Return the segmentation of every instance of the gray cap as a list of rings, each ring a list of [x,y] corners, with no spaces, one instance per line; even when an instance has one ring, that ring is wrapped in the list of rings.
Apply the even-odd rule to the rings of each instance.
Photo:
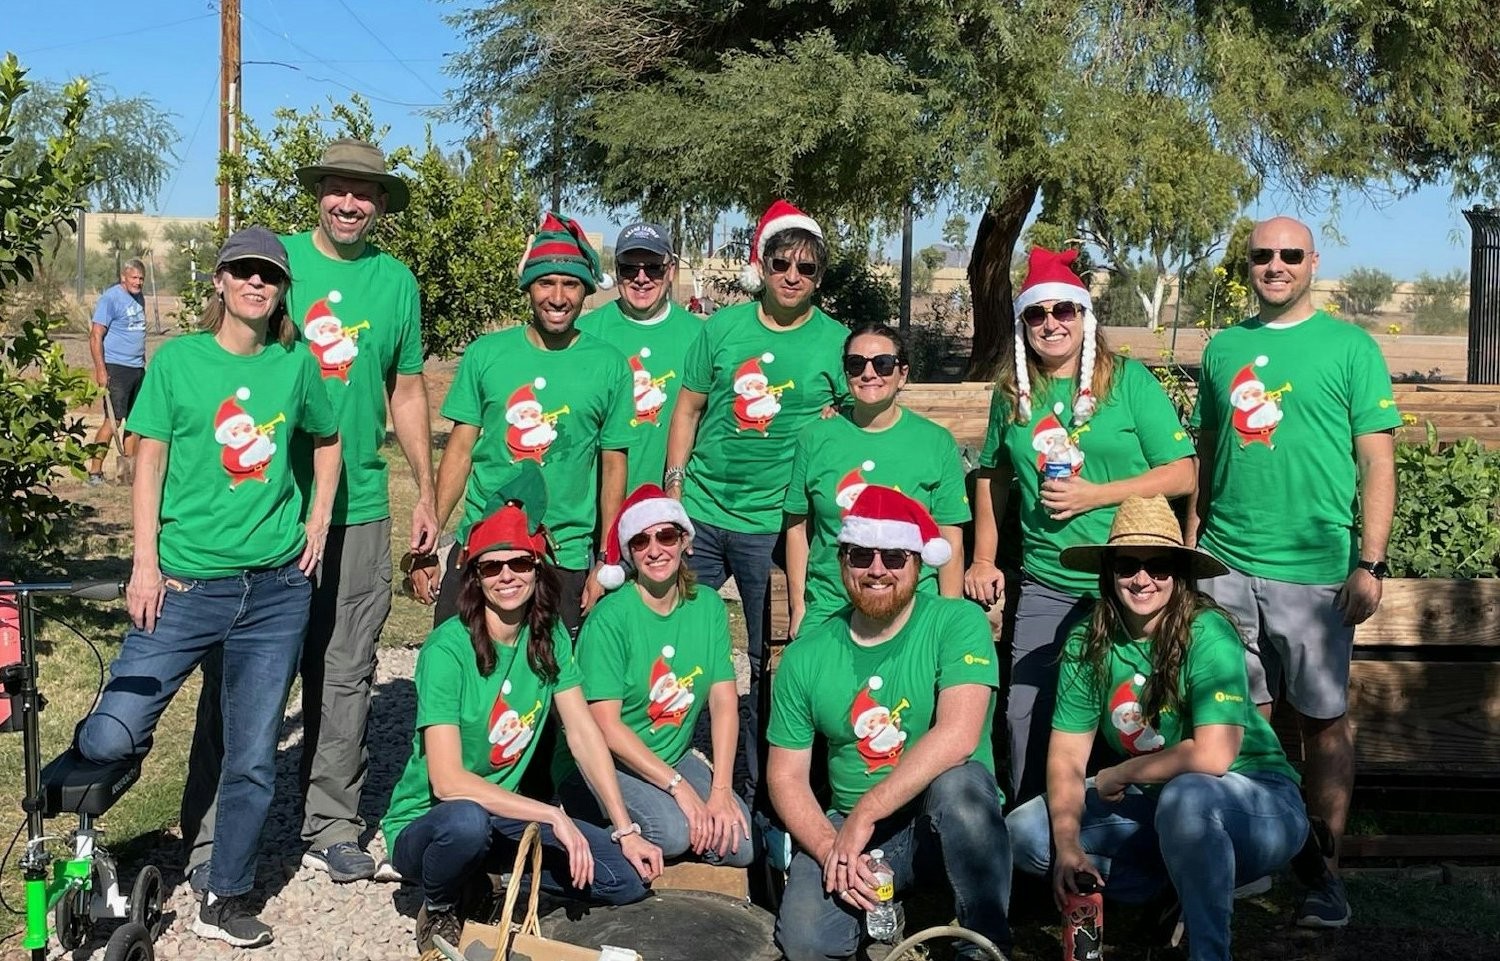
[[[614,253],[617,260],[626,251],[646,251],[672,258],[675,254],[666,229],[656,224],[642,222],[629,225],[621,231],[614,247]]]
[[[279,267],[290,279],[292,275],[286,250],[279,238],[268,229],[258,226],[251,226],[240,230],[230,236],[221,248],[216,261],[215,270],[230,262],[254,259],[265,261]]]

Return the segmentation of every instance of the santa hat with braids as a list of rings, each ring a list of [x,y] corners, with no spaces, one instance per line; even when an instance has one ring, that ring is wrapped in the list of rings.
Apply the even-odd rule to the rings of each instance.
[[[1029,254],[1027,275],[1015,300],[1014,343],[1018,413],[1022,421],[1029,422],[1032,416],[1031,389],[1026,353],[1023,313],[1027,307],[1046,301],[1069,301],[1079,304],[1083,312],[1082,351],[1079,368],[1078,387],[1072,406],[1074,424],[1081,424],[1090,419],[1096,408],[1092,385],[1097,346],[1097,324],[1088,287],[1071,268],[1078,256],[1078,250],[1054,251],[1034,246]]]

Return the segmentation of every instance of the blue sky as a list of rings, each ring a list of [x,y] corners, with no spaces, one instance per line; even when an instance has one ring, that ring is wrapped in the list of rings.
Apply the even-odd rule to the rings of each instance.
[[[453,83],[442,71],[446,56],[462,47],[460,39],[442,18],[462,5],[421,0],[242,0],[243,107],[255,120],[266,123],[279,105],[306,109],[357,90],[370,97],[377,119],[392,128],[387,145],[422,142],[428,106],[440,102]],[[87,74],[122,95],[148,95],[170,112],[180,135],[178,168],[153,212],[185,216],[214,216],[218,198],[213,180],[218,142],[217,120],[219,29],[217,6],[204,0],[159,0],[131,5],[95,0],[7,3],[0,50],[17,52],[35,80],[60,81]],[[1323,207],[1294,211],[1285,197],[1264,194],[1248,213],[1256,218],[1289,211],[1320,228],[1323,276],[1333,278],[1358,265],[1381,268],[1402,279],[1469,267],[1469,229],[1447,187],[1434,187],[1390,203],[1375,205],[1363,199],[1346,198],[1335,216]],[[937,241],[948,210],[939,210],[917,224],[917,247]],[[580,217],[586,227],[612,238],[629,214],[594,215]],[[464,132],[454,125],[435,124],[434,133],[440,143],[456,142]],[[965,212],[974,225],[978,212]]]

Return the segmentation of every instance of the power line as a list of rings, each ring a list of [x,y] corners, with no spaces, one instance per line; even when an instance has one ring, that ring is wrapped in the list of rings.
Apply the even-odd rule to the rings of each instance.
[[[438,91],[424,78],[418,74],[386,44],[382,38],[372,30],[344,0],[336,0],[339,4],[372,39],[387,53],[399,63],[414,78],[425,87],[435,96],[442,100],[443,94]]]
[[[167,28],[218,16],[217,11],[163,23],[154,24],[125,31],[117,31],[110,34],[68,41],[43,47],[31,48],[20,52],[19,56],[24,56],[107,40],[112,41],[125,37]]]
[[[446,103],[421,103],[397,100],[373,94],[361,88],[344,83],[334,78],[320,77],[306,72],[291,63],[275,60],[243,60],[242,65],[274,65],[298,72],[307,79],[317,82],[333,84],[351,92],[365,97],[371,100],[392,105],[420,109],[428,109],[446,106]]]
[[[360,86],[352,86],[336,79],[313,76],[302,71],[300,67],[278,60],[256,61],[252,62],[273,64],[302,73],[310,79],[320,82],[331,83],[374,100],[394,105],[421,108],[439,107],[445,104],[417,104],[401,101],[383,93],[377,95],[369,92],[372,88],[360,78],[327,62],[313,51],[299,44],[287,32],[278,33],[271,27],[249,16],[244,16],[245,20],[285,42],[295,49],[336,73],[341,74]],[[273,2],[272,8],[274,13],[275,7]]]
[[[183,156],[190,155],[193,146],[200,130],[209,105],[216,99],[218,92],[218,82],[216,76],[210,83],[209,95],[205,98]],[[167,192],[165,200],[157,207],[161,210],[166,209],[181,178],[185,164],[180,164]]]

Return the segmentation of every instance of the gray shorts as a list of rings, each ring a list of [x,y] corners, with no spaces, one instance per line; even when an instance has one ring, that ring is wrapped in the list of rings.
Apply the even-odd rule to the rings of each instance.
[[[1198,586],[1233,616],[1247,645],[1247,662],[1251,695],[1256,704],[1268,704],[1283,693],[1298,712],[1307,717],[1327,720],[1346,714],[1354,629],[1346,624],[1334,601],[1343,584],[1303,585],[1267,579],[1231,571],[1224,576],[1203,579]]]

